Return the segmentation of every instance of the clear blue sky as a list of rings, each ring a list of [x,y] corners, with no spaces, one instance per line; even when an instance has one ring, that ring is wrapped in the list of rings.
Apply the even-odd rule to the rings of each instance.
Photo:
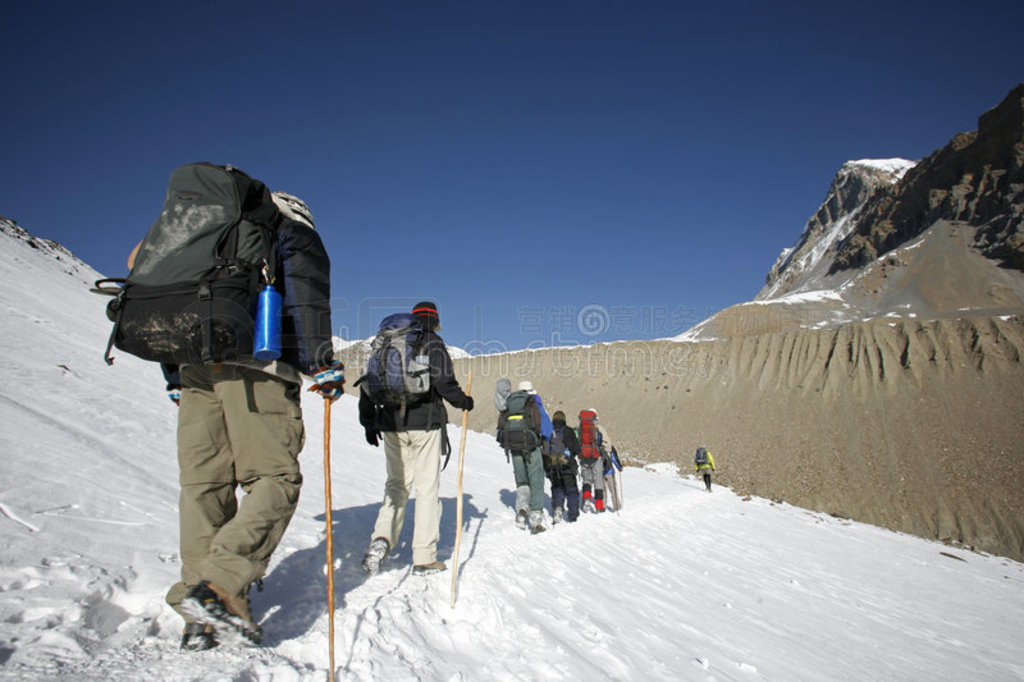
[[[370,337],[381,316],[427,297],[438,302],[448,343],[480,350],[672,336],[722,308],[754,297],[780,250],[795,243],[844,161],[863,158],[921,158],[977,124],[977,118],[1024,78],[1024,2],[843,2],[525,1],[139,2],[40,2],[8,3],[0,27],[4,104],[0,112],[0,212],[40,237],[58,240],[107,276],[123,276],[125,255],[157,216],[171,169],[198,159],[230,164],[308,201],[333,261],[334,331],[345,338]]]

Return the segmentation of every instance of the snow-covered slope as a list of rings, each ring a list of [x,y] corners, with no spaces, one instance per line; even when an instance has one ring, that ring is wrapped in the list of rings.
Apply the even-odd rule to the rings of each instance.
[[[718,486],[709,496],[698,482],[664,465],[624,472],[625,508],[531,537],[512,524],[512,471],[489,434],[467,433],[464,482],[465,516],[456,606],[450,608],[450,573],[422,579],[410,576],[409,530],[385,572],[367,581],[357,567],[380,501],[384,476],[383,453],[364,443],[352,396],[334,404],[331,449],[337,680],[903,680],[1024,679],[1018,614],[1024,610],[1024,565],[756,498],[741,498]],[[265,646],[194,653],[177,650],[181,622],[162,601],[165,590],[177,577],[177,475],[174,444],[175,408],[165,397],[158,368],[118,352],[111,368],[101,358],[109,327],[102,310],[106,300],[86,290],[97,274],[62,250],[50,250],[1,221],[0,258],[3,359],[0,375],[0,680],[329,680],[325,564],[323,402],[303,394],[307,439],[301,459],[306,480],[299,508],[271,566],[264,591],[253,595],[254,612],[265,630]],[[456,460],[443,475],[444,516],[440,552],[449,563],[455,537]]]

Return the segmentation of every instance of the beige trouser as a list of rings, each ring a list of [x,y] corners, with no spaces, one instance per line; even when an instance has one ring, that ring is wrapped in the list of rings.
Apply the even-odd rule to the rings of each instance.
[[[173,586],[166,597],[169,604],[177,609],[189,588],[206,579],[232,594],[245,594],[250,584],[264,575],[269,558],[281,539],[297,505],[302,479],[297,458],[305,440],[299,398],[300,386],[247,367],[224,365],[220,366],[185,366],[181,371],[183,387],[178,420],[178,455],[180,471],[180,547],[182,564],[181,581]],[[236,487],[246,492],[240,503],[236,499]]]
[[[414,484],[416,491],[413,542],[413,562],[416,566],[436,562],[442,509],[438,494],[442,443],[442,430],[384,432],[383,439],[387,465],[387,475],[384,500],[376,521],[371,540],[379,537],[387,539],[391,548],[395,547],[403,527],[406,505]]]

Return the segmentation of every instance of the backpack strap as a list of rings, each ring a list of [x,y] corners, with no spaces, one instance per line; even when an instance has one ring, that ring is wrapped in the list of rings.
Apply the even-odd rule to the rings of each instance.
[[[200,305],[206,304],[207,308],[207,313],[202,316],[201,329],[202,340],[201,355],[201,360],[203,364],[212,364],[213,360],[211,348],[212,336],[213,304],[213,300],[212,293],[209,281],[203,280],[199,284],[197,297]]]
[[[104,356],[104,360],[108,366],[113,365],[114,359],[111,355],[111,351],[119,328],[123,311],[123,298],[125,294],[125,289],[128,285],[124,284],[117,296],[109,305],[116,310],[116,315],[112,329],[109,337]]]

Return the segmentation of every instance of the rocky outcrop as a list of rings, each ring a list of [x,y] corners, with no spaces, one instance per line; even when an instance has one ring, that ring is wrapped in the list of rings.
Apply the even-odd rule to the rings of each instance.
[[[851,161],[844,164],[833,180],[825,200],[814,215],[809,219],[798,243],[793,247],[783,251],[766,277],[766,285],[754,300],[769,299],[787,294],[814,277],[814,271],[820,268],[827,271],[833,255],[830,251],[833,245],[846,238],[856,225],[856,217],[865,204],[883,188],[892,186],[913,166],[913,162],[901,159]]]
[[[831,273],[864,267],[882,255],[912,239],[939,220],[958,221],[979,229],[976,246],[987,256],[1018,270],[1024,269],[1024,148],[1024,84],[1020,84],[996,107],[980,117],[978,130],[958,135],[946,146],[920,162],[895,185],[881,190],[873,196],[858,217],[856,227],[842,243],[831,266]]]

